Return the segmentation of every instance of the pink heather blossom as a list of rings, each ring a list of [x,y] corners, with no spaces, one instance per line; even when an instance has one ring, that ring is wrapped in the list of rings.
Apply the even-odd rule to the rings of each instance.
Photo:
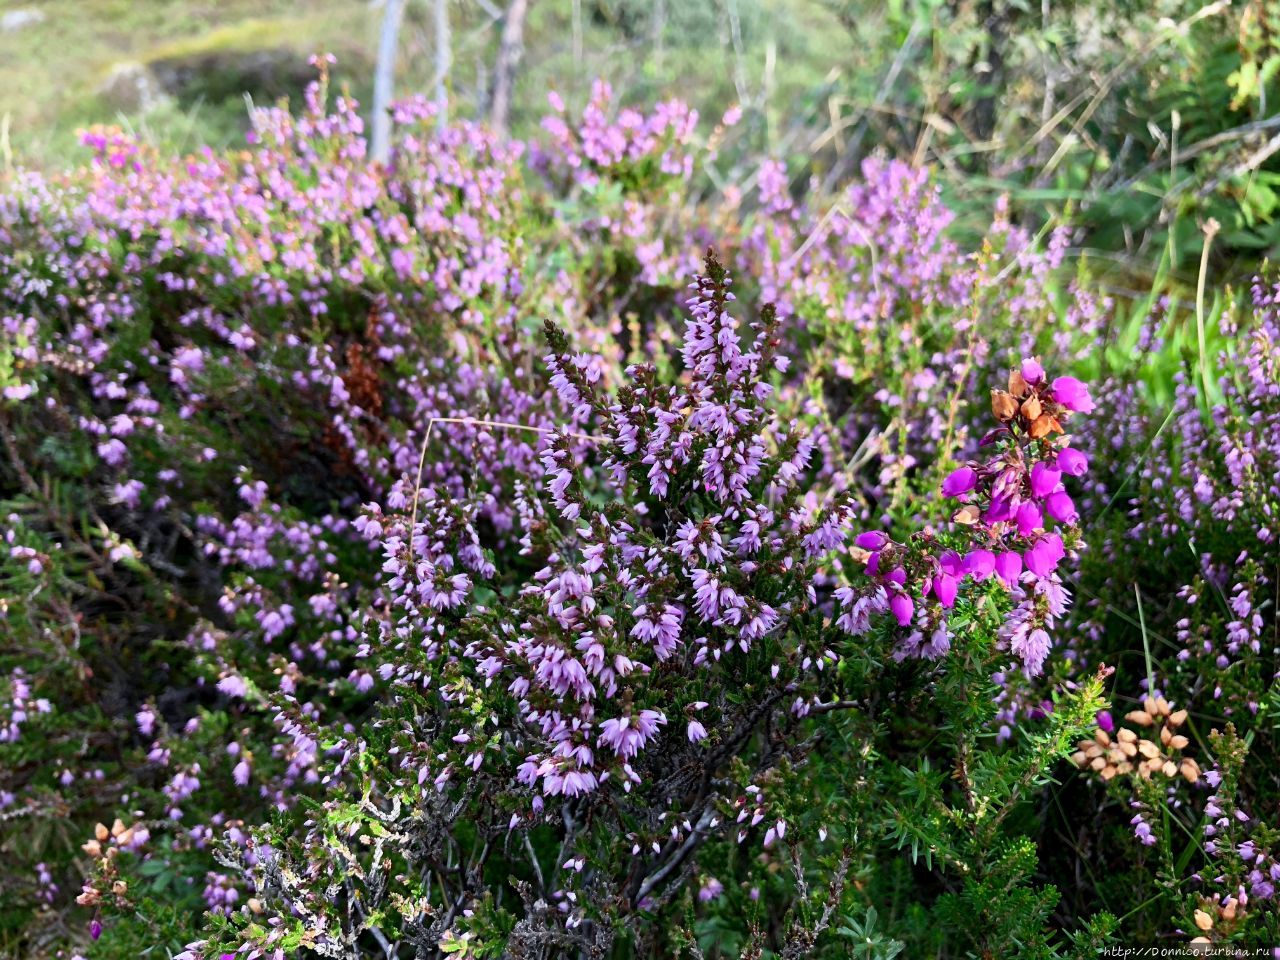
[[[971,551],[966,555],[964,564],[965,572],[973,576],[975,580],[982,581],[992,574],[996,566],[996,557],[992,551],[980,548]]]
[[[1096,409],[1085,384],[1073,377],[1063,376],[1055,379],[1052,383],[1051,387],[1053,399],[1071,411],[1082,413],[1089,413]]]
[[[1031,473],[1031,490],[1034,497],[1044,498],[1057,489],[1061,481],[1061,471],[1052,468],[1041,462],[1037,462],[1033,467]]]
[[[912,600],[907,594],[900,592],[894,592],[889,601],[889,608],[901,626],[909,625],[912,621],[914,612],[914,604]]]
[[[1042,365],[1035,359],[1022,359],[1020,371],[1023,378],[1030,384],[1034,385],[1043,381],[1045,377],[1045,372]]]
[[[1047,656],[1051,643],[1048,632],[1038,627],[1023,634],[1017,635],[1011,643],[1011,650],[1023,661],[1026,671],[1030,674],[1037,674],[1041,671],[1044,661]]]
[[[1066,447],[1059,452],[1057,459],[1057,465],[1060,471],[1066,475],[1078,477],[1082,476],[1088,471],[1088,458],[1083,452],[1071,447]]]
[[[1064,555],[1061,538],[1054,534],[1050,534],[1040,538],[1031,548],[1024,552],[1023,557],[1027,569],[1039,577],[1045,577],[1052,573]]]
[[[934,593],[944,608],[951,608],[954,604],[958,589],[958,582],[956,577],[945,573],[940,573],[934,576],[932,587]]]
[[[1021,504],[1016,511],[1014,518],[1020,535],[1027,538],[1044,527],[1043,516],[1040,509],[1035,503],[1029,501]]]
[[[241,698],[245,696],[248,688],[246,682],[240,677],[236,675],[230,675],[220,680],[217,685],[219,691],[228,696]]]
[[[888,536],[882,532],[878,531],[871,531],[858,534],[854,541],[855,546],[865,550],[874,551],[882,550],[888,541]]]
[[[969,492],[977,485],[978,475],[976,471],[969,467],[959,467],[946,477],[942,483],[941,490],[944,496],[957,497]]]
[[[1071,498],[1066,492],[1060,490],[1051,494],[1045,501],[1045,508],[1049,515],[1059,522],[1070,524],[1075,523],[1078,518],[1078,514]]]
[[[1018,580],[1023,568],[1023,561],[1020,555],[1012,551],[1006,551],[997,556],[995,562],[995,570],[996,574],[1006,586],[1013,586]]]

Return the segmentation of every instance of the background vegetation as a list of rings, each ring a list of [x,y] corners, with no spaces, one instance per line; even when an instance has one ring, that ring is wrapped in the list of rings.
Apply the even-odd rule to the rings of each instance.
[[[1280,740],[1276,607],[1280,568],[1280,326],[1268,259],[1280,238],[1280,3],[758,0],[537,0],[512,39],[518,2],[409,0],[397,35],[394,92],[440,100],[400,111],[385,165],[370,165],[364,149],[387,2],[33,2],[6,6],[0,34],[0,511],[6,519],[0,593],[0,954],[118,960],[145,955],[207,957],[316,949],[316,930],[338,931],[346,956],[1027,956],[1095,956],[1105,943],[1275,945]],[[688,469],[661,492],[596,450],[616,397],[641,405],[643,423],[682,413],[698,351],[686,346],[686,287],[711,244],[729,264],[742,336],[778,305],[781,365],[752,376],[747,418],[780,472],[795,428],[814,443],[787,483],[752,483],[750,502],[798,511],[803,538],[780,520],[770,579],[730,558],[723,580],[784,611],[783,627],[710,675],[685,660],[600,706],[667,710],[636,793],[599,793],[532,810],[515,771],[543,743],[489,735],[526,728],[518,699],[486,685],[480,663],[412,652],[442,629],[476,644],[548,613],[526,586],[586,553],[604,520],[644,530],[693,608],[679,555],[682,523],[720,523],[717,504]],[[1032,356],[1093,392],[1068,428],[1091,466],[1064,479],[1080,518],[1062,518],[1069,611],[968,574],[954,609],[917,588],[913,616],[952,626],[936,659],[887,616],[861,634],[832,627],[868,578],[865,547],[810,548],[832,501],[845,535],[882,529],[899,543],[913,577],[980,543],[939,487],[958,465],[987,463],[988,394]],[[719,801],[746,817],[742,836],[710,837],[662,896],[640,907],[636,836],[664,851]],[[410,526],[432,530],[429,574],[394,570]],[[486,132],[504,57],[515,86],[506,132]],[[1029,602],[1055,639],[1042,671],[1031,667]],[[661,772],[689,764],[716,781],[711,801]],[[601,610],[632,626],[636,604],[601,584]],[[460,609],[433,592],[459,569],[470,579]],[[462,702],[404,689],[416,669]],[[372,850],[395,861],[399,888],[376,880]],[[327,89],[314,87],[316,50],[336,54]],[[539,445],[550,430],[564,430],[564,468]],[[420,610],[396,592],[430,579]],[[406,778],[404,755],[429,758]]]

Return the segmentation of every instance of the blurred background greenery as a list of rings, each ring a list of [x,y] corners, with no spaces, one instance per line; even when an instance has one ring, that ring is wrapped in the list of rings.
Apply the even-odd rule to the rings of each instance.
[[[796,190],[839,188],[873,150],[935,166],[950,203],[963,213],[958,229],[980,230],[997,196],[1006,194],[1020,216],[1037,223],[1068,214],[1081,228],[1076,241],[1119,292],[1147,289],[1155,275],[1192,285],[1198,272],[1204,225],[1211,219],[1222,225],[1212,248],[1216,275],[1240,278],[1252,273],[1280,242],[1280,113],[1280,0],[1205,3],[1182,0],[404,0],[396,39],[395,94],[447,92],[453,117],[487,118],[503,50],[519,52],[508,126],[515,137],[533,134],[551,89],[580,104],[597,76],[609,81],[625,102],[646,103],[674,95],[698,107],[710,127],[730,106],[741,105],[744,119],[727,141],[709,187],[750,187],[762,156],[785,160]],[[321,49],[337,55],[336,79],[368,106],[388,0],[14,0],[0,5],[0,163],[55,171],[84,158],[75,131],[94,123],[119,124],[166,150],[235,146],[247,126],[247,103],[298,97],[311,74],[306,56]],[[522,20],[514,48],[509,25]]]

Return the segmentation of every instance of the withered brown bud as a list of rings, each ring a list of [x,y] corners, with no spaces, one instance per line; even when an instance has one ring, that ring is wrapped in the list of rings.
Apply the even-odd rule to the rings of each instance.
[[[1010,372],[1008,383],[1008,391],[1015,397],[1021,397],[1028,391],[1028,385],[1020,370],[1016,369]]]
[[[1014,396],[1004,391],[992,390],[992,411],[998,420],[1005,422],[1012,419],[1018,412],[1018,403]]]
[[[1042,406],[1038,397],[1032,396],[1023,402],[1021,406],[1021,414],[1030,421],[1034,421],[1040,417],[1042,412]]]
[[[1028,432],[1029,436],[1034,439],[1040,439],[1052,432],[1062,433],[1062,428],[1057,419],[1048,414],[1042,414],[1031,422]]]

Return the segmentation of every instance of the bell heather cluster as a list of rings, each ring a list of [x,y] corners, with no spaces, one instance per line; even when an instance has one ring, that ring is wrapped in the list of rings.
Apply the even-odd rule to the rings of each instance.
[[[992,391],[992,412],[1000,424],[982,439],[983,458],[953,469],[940,484],[940,494],[961,504],[952,515],[954,534],[944,539],[931,531],[919,532],[900,544],[879,530],[859,534],[853,543],[874,585],[871,589],[840,588],[841,626],[855,635],[866,635],[876,614],[890,613],[905,634],[894,655],[938,658],[952,646],[948,616],[965,581],[977,588],[990,578],[1007,590],[1015,603],[1001,636],[1028,674],[1040,673],[1050,646],[1049,631],[1066,608],[1069,596],[1056,571],[1069,549],[1080,541],[1079,515],[1062,479],[1083,476],[1089,464],[1085,455],[1065,441],[1063,424],[1073,412],[1087,413],[1094,408],[1086,386],[1072,377],[1059,377],[1050,382],[1038,360],[1025,360],[1009,377],[1007,390]]]

